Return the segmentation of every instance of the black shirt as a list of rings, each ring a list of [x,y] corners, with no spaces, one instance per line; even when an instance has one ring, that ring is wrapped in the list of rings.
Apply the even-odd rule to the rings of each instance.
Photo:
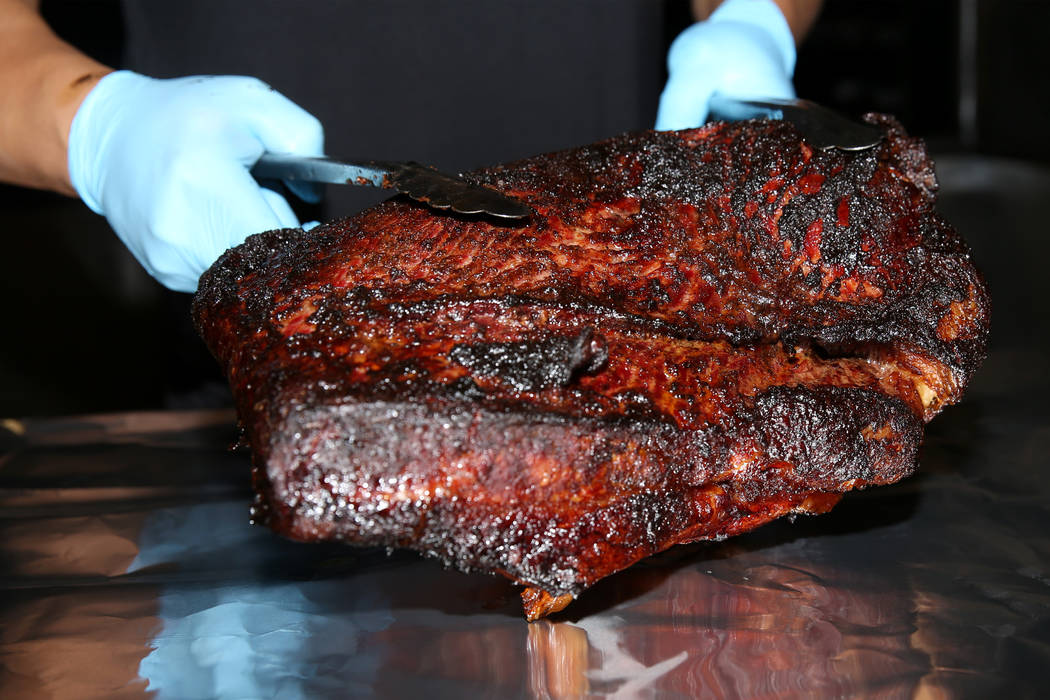
[[[326,152],[349,157],[420,161],[454,172],[594,141],[624,131],[651,127],[654,120],[665,55],[664,4],[658,0],[392,0],[381,2],[338,0],[186,0],[175,3],[125,2],[127,68],[156,77],[207,74],[239,74],[259,77],[318,117],[326,127]],[[328,189],[329,216],[341,216],[387,196],[383,193],[342,187]]]

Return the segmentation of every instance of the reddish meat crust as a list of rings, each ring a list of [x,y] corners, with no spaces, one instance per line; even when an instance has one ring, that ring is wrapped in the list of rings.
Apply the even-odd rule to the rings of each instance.
[[[869,117],[888,131],[881,147],[861,154],[813,151],[783,122],[718,123],[692,131],[635,134],[473,173],[469,177],[527,201],[537,213],[527,224],[506,226],[484,219],[444,216],[401,198],[306,233],[291,229],[260,234],[225,254],[204,276],[193,307],[197,328],[228,373],[253,456],[258,516],[279,532],[303,540],[325,539],[414,548],[469,570],[496,571],[528,586],[524,598],[529,619],[559,608],[598,580],[672,544],[738,534],[786,513],[826,511],[848,489],[896,481],[913,471],[924,422],[958,397],[983,358],[988,326],[988,294],[963,242],[934,210],[936,181],[924,147],[887,118]]]

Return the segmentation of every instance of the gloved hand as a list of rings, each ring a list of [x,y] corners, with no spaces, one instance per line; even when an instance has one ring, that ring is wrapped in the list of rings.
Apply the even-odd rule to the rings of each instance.
[[[772,0],[726,0],[706,20],[692,25],[676,38],[668,53],[669,78],[661,97],[655,129],[664,130],[690,128],[703,124],[708,117],[708,102],[715,91],[734,96],[794,97],[792,78],[796,57],[795,42],[785,18]]]
[[[249,234],[277,228],[300,226],[295,215],[282,195],[259,186],[247,170],[264,151],[314,156],[323,153],[323,129],[317,119],[257,79],[231,76],[207,76],[157,80],[123,70],[104,77],[82,102],[71,124],[68,152],[69,173],[76,192],[93,211],[105,215],[112,228],[150,274],[172,290],[194,292],[200,274],[228,248],[241,243]]]

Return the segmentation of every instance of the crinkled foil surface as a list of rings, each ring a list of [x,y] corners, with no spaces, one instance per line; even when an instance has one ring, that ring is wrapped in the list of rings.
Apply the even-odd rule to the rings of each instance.
[[[498,577],[459,574],[411,554],[287,542],[249,523],[249,456],[228,450],[236,438],[232,413],[168,412],[3,421],[0,432],[0,698],[108,698],[581,697],[743,697],[1045,697],[1044,672],[1050,665],[1050,365],[1046,262],[1050,248],[1045,202],[1050,193],[1050,175],[1021,164],[959,157],[941,159],[942,210],[968,238],[993,290],[993,331],[990,356],[962,404],[948,409],[929,426],[918,475],[897,485],[851,494],[829,515],[779,522],[726,542],[677,548],[599,583],[559,616],[530,625],[523,621],[516,589]]]

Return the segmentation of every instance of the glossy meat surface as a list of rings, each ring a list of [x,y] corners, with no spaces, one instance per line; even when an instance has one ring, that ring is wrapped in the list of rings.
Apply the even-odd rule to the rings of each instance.
[[[257,517],[288,537],[414,548],[466,569],[500,573],[526,586],[523,598],[529,619],[559,609],[597,580],[674,544],[738,534],[784,514],[826,511],[849,489],[896,481],[913,471],[924,422],[958,397],[983,358],[988,326],[988,294],[964,244],[934,210],[936,183],[925,149],[887,118],[871,117],[888,131],[882,146],[862,154],[813,152],[787,123],[764,121],[713,124],[693,131],[637,134],[472,173],[469,177],[527,201],[537,213],[527,224],[508,226],[482,219],[446,216],[400,199],[306,233],[290,230],[261,233],[224,255],[203,278],[193,309],[198,329],[229,375],[253,457]]]

